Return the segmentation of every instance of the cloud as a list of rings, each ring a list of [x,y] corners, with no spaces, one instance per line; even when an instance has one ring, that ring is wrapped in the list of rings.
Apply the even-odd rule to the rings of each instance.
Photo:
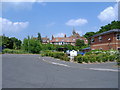
[[[65,34],[63,33],[59,33],[54,35],[56,37],[64,37]]]
[[[15,33],[20,31],[28,27],[29,23],[30,22],[13,22],[5,18],[1,18],[0,16],[0,22],[2,26],[2,32],[5,33]]]
[[[43,1],[45,0],[2,0],[2,2],[8,2],[6,3],[2,3],[3,8],[4,10],[8,10],[12,8],[12,9],[19,10],[32,9],[33,5],[36,3],[40,4],[40,5],[44,6],[47,4]]]
[[[19,2],[17,3],[22,2],[44,2],[44,0],[2,0],[2,2]]]
[[[103,22],[110,22],[114,20],[117,20],[118,18],[118,5],[116,4],[113,6],[111,6],[106,8],[101,12],[100,13],[98,16],[98,20],[99,19]]]
[[[67,22],[66,21],[66,25],[71,26],[81,26],[89,22],[85,19],[80,18],[78,19],[72,19]]]

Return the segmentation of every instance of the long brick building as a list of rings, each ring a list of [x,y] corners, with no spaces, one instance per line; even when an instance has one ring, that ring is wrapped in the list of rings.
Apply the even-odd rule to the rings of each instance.
[[[76,30],[73,30],[73,32],[71,36],[67,37],[65,33],[64,37],[54,37],[52,34],[52,40],[50,42],[51,44],[60,45],[68,44],[75,45],[76,40],[78,39],[83,40],[85,44],[88,44],[88,40],[84,37],[80,36],[79,34],[74,31]]]
[[[93,50],[97,49],[104,50],[110,50],[111,49],[116,50],[120,50],[120,29],[112,29],[114,30],[110,30],[99,34],[93,35],[95,36],[90,37],[91,41],[91,46],[90,44],[91,50]]]

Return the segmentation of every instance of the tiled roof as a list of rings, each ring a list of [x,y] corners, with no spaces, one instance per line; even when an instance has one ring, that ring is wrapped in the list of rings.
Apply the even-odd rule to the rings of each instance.
[[[83,39],[85,38],[80,38],[68,37],[64,38],[66,37],[55,37],[54,39],[49,42],[68,42],[75,43],[77,39],[85,40]]]
[[[44,40],[48,40],[50,39],[46,37],[44,37],[40,39]]]

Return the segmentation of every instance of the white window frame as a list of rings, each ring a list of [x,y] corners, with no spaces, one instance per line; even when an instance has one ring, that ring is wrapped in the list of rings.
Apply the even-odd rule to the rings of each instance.
[[[98,38],[100,43],[101,40],[102,42],[102,36],[100,36]]]
[[[116,39],[119,40],[120,40],[120,34],[117,34],[116,35]],[[117,38],[118,36],[119,35],[119,39]]]
[[[91,43],[94,43],[95,41],[95,39],[93,37],[91,40]]]

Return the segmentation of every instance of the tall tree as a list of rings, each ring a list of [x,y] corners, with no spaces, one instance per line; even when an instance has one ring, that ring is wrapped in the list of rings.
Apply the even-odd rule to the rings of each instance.
[[[42,34],[38,33],[38,40],[42,43],[41,35]]]
[[[42,48],[41,47],[41,43],[37,40],[33,38],[27,38],[26,40],[26,37],[23,41],[23,45],[22,45],[24,50],[29,52],[32,53],[39,53],[40,52]]]

